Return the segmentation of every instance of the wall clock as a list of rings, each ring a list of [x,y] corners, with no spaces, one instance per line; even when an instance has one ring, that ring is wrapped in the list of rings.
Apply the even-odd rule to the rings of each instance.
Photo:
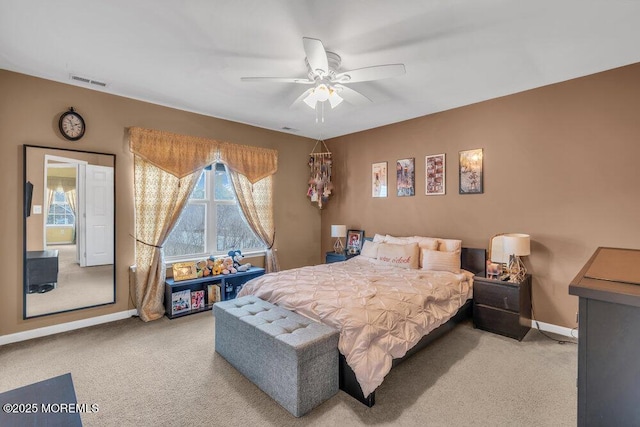
[[[75,111],[73,107],[70,107],[70,109],[61,115],[59,121],[59,128],[62,135],[67,139],[71,141],[77,141],[82,138],[85,132],[85,122],[81,115]]]

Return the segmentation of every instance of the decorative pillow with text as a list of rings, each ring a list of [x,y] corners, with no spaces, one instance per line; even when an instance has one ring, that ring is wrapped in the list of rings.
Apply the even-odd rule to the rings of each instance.
[[[419,248],[417,243],[401,244],[381,243],[378,248],[377,261],[380,264],[384,264],[407,269],[417,269],[419,265]]]

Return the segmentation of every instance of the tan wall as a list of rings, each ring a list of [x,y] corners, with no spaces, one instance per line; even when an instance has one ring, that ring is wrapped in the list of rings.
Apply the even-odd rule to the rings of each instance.
[[[313,140],[186,112],[59,83],[0,70],[0,190],[3,197],[2,217],[0,221],[0,257],[3,261],[3,273],[0,285],[0,336],[51,325],[129,310],[128,266],[134,263],[134,245],[131,236],[134,232],[133,187],[133,155],[129,152],[126,131],[128,127],[137,126],[276,149],[279,153],[279,169],[274,180],[275,219],[277,232],[277,246],[282,268],[288,268],[319,263],[320,212],[310,204],[305,196],[308,178],[306,161],[313,146]],[[23,243],[22,234],[23,144],[76,149],[116,154],[116,304],[27,320],[22,320],[22,259]],[[69,142],[60,136],[57,127],[58,116],[72,105],[88,123],[84,139],[78,142]]]
[[[539,321],[569,327],[576,327],[577,298],[568,295],[568,284],[598,246],[640,248],[640,168],[637,164],[640,156],[640,63],[615,70],[331,140],[327,142],[336,160],[335,195],[322,214],[322,251],[331,250],[330,224],[341,224],[365,230],[368,237],[377,232],[398,235],[419,235],[461,238],[465,246],[487,248],[489,238],[497,233],[512,232],[528,233],[532,236],[531,255],[524,260],[533,276],[533,296],[535,315]],[[458,151],[484,148],[484,195],[458,195]],[[446,196],[425,196],[425,155],[446,153]],[[408,157],[416,158],[416,196],[396,197],[395,161]],[[389,198],[371,198],[371,163],[389,162]]]
[[[59,244],[74,243],[74,226],[70,225],[60,225],[62,226],[50,227],[52,226],[47,227],[46,232],[46,240],[48,244]],[[27,243],[27,250],[29,247]]]

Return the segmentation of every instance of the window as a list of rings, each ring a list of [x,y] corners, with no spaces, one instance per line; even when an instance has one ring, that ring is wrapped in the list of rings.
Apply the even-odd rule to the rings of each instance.
[[[265,249],[264,245],[249,227],[236,200],[229,176],[224,165],[219,163],[204,171],[200,177],[178,222],[172,231],[164,246],[165,256],[169,259],[193,258],[213,255],[227,254],[228,250],[237,249],[247,252]]]
[[[73,211],[67,201],[65,194],[61,189],[59,189],[54,192],[52,201],[48,209],[47,221],[47,225],[75,225],[75,216]]]

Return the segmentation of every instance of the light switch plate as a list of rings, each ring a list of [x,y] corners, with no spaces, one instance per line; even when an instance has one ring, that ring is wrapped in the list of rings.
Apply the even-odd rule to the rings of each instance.
[[[34,205],[33,208],[33,213],[36,214],[42,214],[42,206],[40,205]]]

